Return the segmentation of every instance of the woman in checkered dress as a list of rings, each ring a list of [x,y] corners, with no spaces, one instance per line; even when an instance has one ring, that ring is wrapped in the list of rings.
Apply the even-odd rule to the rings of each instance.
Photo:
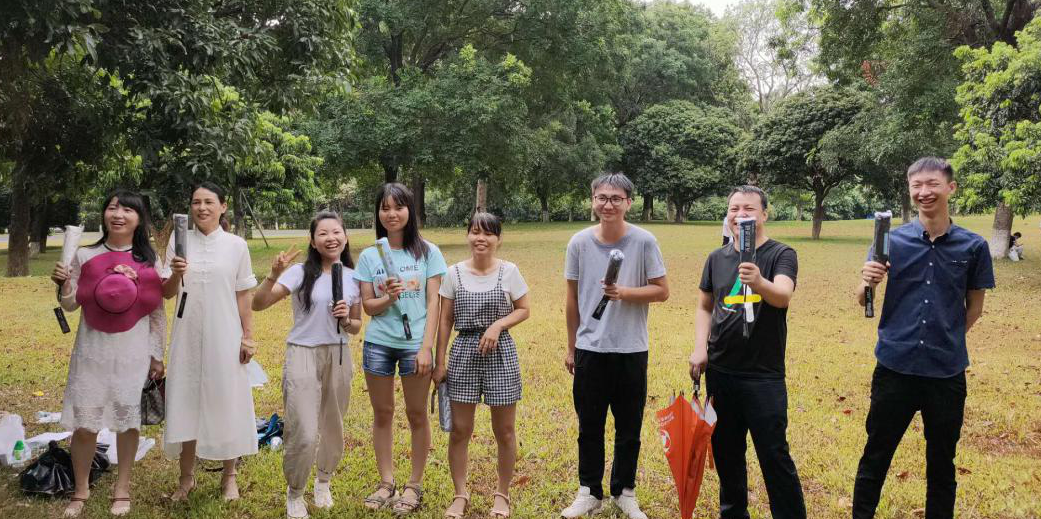
[[[496,216],[486,213],[475,213],[467,230],[472,258],[450,267],[441,286],[441,315],[437,344],[436,368],[433,373],[435,384],[447,378],[452,410],[452,429],[449,445],[449,461],[456,494],[444,517],[463,517],[471,499],[466,488],[468,444],[473,432],[476,406],[483,401],[491,408],[492,427],[498,446],[498,488],[492,497],[491,517],[505,518],[510,516],[509,484],[512,479],[516,455],[515,421],[516,403],[521,397],[521,380],[516,345],[507,330],[528,318],[527,286],[515,264],[495,258],[501,237],[501,222]],[[453,326],[457,333],[446,363],[446,350]]]

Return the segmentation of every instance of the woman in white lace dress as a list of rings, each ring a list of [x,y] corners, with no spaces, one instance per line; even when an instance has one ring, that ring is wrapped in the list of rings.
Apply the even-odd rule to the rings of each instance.
[[[90,493],[89,474],[96,447],[97,433],[105,427],[117,433],[118,475],[112,491],[111,514],[122,515],[130,511],[130,475],[139,440],[141,394],[147,378],[160,378],[163,373],[165,322],[159,277],[154,268],[156,254],[149,242],[147,209],[140,195],[125,191],[117,191],[108,197],[102,209],[104,225],[103,236],[97,244],[80,248],[69,266],[57,264],[51,278],[59,285],[61,307],[68,312],[83,308],[71,357],[62,413],[61,425],[73,431],[71,451],[76,489],[64,513],[65,517],[78,517]]]
[[[237,457],[257,453],[257,438],[253,400],[246,367],[256,350],[252,335],[251,289],[257,285],[246,241],[221,229],[221,219],[227,209],[223,190],[212,183],[203,183],[192,193],[191,216],[196,229],[188,231],[186,258],[175,257],[173,243],[168,247],[162,275],[164,297],[179,296],[172,328],[169,367],[166,389],[166,427],[162,446],[168,457],[180,459],[179,488],[170,496],[173,501],[184,500],[195,486],[194,469],[196,458],[225,461],[220,487],[224,499],[230,501],[239,498],[236,476]]]

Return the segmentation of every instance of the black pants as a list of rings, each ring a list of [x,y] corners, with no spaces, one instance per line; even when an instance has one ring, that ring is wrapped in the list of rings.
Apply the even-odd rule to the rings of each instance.
[[[785,380],[781,378],[770,379],[745,377],[726,374],[710,368],[706,374],[708,394],[713,398],[718,419],[712,438],[712,449],[720,484],[720,516],[725,519],[738,518],[749,519],[746,457],[746,437],[750,433],[762,471],[769,499],[773,519],[806,518],[804,498],[798,474],[790,453],[786,437],[787,419],[787,393]]]
[[[598,353],[580,349],[576,351],[573,390],[574,403],[579,422],[578,446],[579,450],[579,485],[589,487],[591,495],[603,499],[602,483],[605,464],[605,427],[608,408],[615,418],[615,442],[610,484],[611,496],[619,496],[625,488],[634,489],[641,441],[640,440],[647,390],[648,353]]]
[[[964,372],[949,378],[935,378],[900,374],[879,364],[873,374],[871,388],[871,401],[866,423],[868,438],[859,464],[854,487],[852,517],[856,519],[874,517],[883,485],[895,451],[916,412],[921,411],[926,442],[927,484],[925,515],[927,519],[953,518],[956,487],[954,460],[963,420],[966,391],[966,380]]]

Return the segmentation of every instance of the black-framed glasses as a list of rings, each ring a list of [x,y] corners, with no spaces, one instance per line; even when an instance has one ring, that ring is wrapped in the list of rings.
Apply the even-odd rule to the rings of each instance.
[[[604,205],[610,202],[612,206],[618,207],[625,201],[629,199],[626,197],[615,196],[609,197],[602,195],[593,196],[593,200],[600,205]]]

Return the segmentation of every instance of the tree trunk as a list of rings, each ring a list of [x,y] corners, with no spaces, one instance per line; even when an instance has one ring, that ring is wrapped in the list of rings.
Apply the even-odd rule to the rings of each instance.
[[[1001,259],[1007,256],[1009,247],[1009,240],[1014,216],[1010,207],[999,201],[996,210],[993,222],[992,236],[989,241],[989,248],[992,259]]]
[[[594,209],[591,206],[590,213],[590,222],[595,222],[597,221],[597,217]]]
[[[815,205],[813,216],[812,231],[812,239],[817,240],[820,238],[822,224],[825,215],[824,204],[824,200],[827,194],[823,192],[816,192],[814,201]]]
[[[485,179],[477,179],[476,192],[475,212],[487,212],[487,185]]]
[[[9,232],[7,276],[12,277],[25,276],[29,275],[29,238],[31,211],[31,204],[29,199],[21,166],[16,165],[12,176],[11,189],[11,215]]]
[[[45,203],[41,203],[32,209],[31,224],[32,234],[31,239],[33,243],[36,243],[35,251],[40,254],[47,253],[47,240],[49,232],[49,213],[48,209],[49,205]]]
[[[653,217],[653,201],[654,199],[652,195],[646,194],[644,196],[644,202],[642,215],[641,220],[643,222],[650,222]]]
[[[689,203],[674,203],[675,208],[674,223],[684,223],[686,220],[686,216],[689,211],[690,206]]]
[[[902,223],[906,224],[911,221],[912,216],[910,196],[904,193],[901,200],[901,215]]]
[[[796,215],[795,220],[798,221],[802,221],[803,215],[803,207],[801,203],[797,201],[796,206]]]
[[[380,163],[384,171],[384,183],[390,183],[397,182],[399,170],[396,160],[392,157],[381,157]]]
[[[232,215],[233,233],[246,239],[245,210],[244,205],[242,202],[241,192],[238,187],[233,187],[232,192]]]
[[[676,210],[676,206],[672,200],[667,200],[667,219],[671,221],[675,221],[677,211]]]
[[[548,196],[544,194],[539,196],[541,209],[541,221],[544,223],[548,223],[550,220],[550,216]]]
[[[417,224],[420,228],[424,227],[426,221],[425,192],[425,179],[422,174],[418,172],[414,172],[412,189],[414,195],[417,215]]]

